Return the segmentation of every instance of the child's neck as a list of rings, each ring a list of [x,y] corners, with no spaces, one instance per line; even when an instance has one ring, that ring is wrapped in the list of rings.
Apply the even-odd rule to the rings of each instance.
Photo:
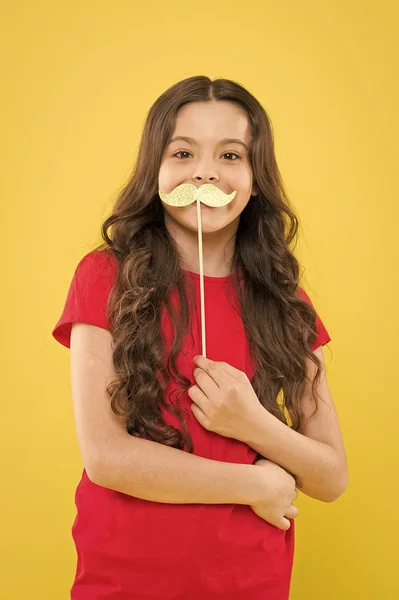
[[[211,277],[224,277],[230,275],[232,271],[231,263],[234,251],[236,230],[236,225],[234,232],[231,227],[227,227],[223,230],[211,233],[203,234],[202,239],[203,265],[204,275]],[[167,227],[181,253],[181,268],[196,273],[200,272],[198,244],[198,233],[195,231],[191,231],[179,226],[175,223],[167,223]]]

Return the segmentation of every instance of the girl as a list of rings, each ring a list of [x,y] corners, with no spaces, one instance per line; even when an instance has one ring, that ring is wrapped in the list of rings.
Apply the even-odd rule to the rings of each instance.
[[[85,468],[76,491],[77,514],[72,531],[77,553],[77,570],[70,597],[74,600],[287,600],[293,563],[297,488],[313,498],[328,502],[336,499],[347,487],[347,464],[339,424],[325,374],[322,346],[331,340],[305,291],[299,285],[299,265],[289,246],[297,237],[298,221],[284,191],[274,153],[271,123],[261,104],[244,88],[233,81],[197,76],[178,82],[157,99],[147,117],[134,173],[117,200],[113,213],[102,225],[103,244],[83,257],[76,269],[62,314],[52,333],[55,339],[71,349],[72,392],[78,440]],[[178,208],[162,202],[159,195],[185,183],[212,184],[227,194],[238,191],[230,204],[216,208],[202,205],[202,224],[207,346],[207,358],[201,355],[201,342],[196,204]]]

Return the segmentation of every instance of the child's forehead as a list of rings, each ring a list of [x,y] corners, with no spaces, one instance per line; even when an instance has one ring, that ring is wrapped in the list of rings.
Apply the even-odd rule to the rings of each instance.
[[[249,120],[245,110],[230,102],[222,101],[216,102],[195,102],[184,105],[177,114],[173,133],[171,137],[180,136],[190,137],[195,139],[199,142],[216,143],[225,138],[237,138],[243,140],[245,143],[249,141],[250,133]]]

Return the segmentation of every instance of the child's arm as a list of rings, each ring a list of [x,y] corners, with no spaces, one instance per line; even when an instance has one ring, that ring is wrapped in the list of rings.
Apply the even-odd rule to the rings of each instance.
[[[109,398],[104,388],[116,376],[112,364],[111,335],[109,331],[89,324],[73,323],[71,337],[71,365],[72,393],[78,440],[84,464],[89,478],[98,485],[143,499],[165,503],[222,503],[253,504],[265,493],[264,483],[256,466],[215,461],[201,457],[145,439],[137,438],[128,434],[123,419],[112,412]]]
[[[201,457],[145,439],[136,438],[122,432],[103,445],[103,454],[92,467],[89,476],[94,483],[123,493],[147,500],[173,504],[228,504],[232,503],[252,505],[260,498],[260,483],[255,465],[249,465],[221,462]]]
[[[311,418],[310,416],[314,411],[314,404],[311,399],[310,384],[315,374],[315,364],[308,359],[308,389],[301,401],[301,406],[305,419],[298,432],[292,429],[265,410],[262,418],[259,418],[251,433],[251,439],[245,440],[247,444],[263,456],[276,463],[293,474],[299,482],[298,487],[304,494],[319,500],[329,502],[338,498],[345,490],[348,484],[348,470],[345,450],[335,406],[328,385],[325,369],[323,349],[320,347],[314,352],[321,361],[323,371],[318,387],[318,392],[321,398],[318,403],[318,410]]]

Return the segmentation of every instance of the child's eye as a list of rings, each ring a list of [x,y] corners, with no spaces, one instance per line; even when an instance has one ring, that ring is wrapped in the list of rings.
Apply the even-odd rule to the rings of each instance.
[[[235,153],[231,152],[228,152],[224,154],[224,156],[228,154],[229,155],[233,155],[237,157],[237,158],[233,160],[236,160],[240,158],[240,156]]]
[[[178,158],[182,158],[182,157],[177,155],[182,154],[190,154],[186,151],[179,151],[172,156],[176,156]]]
[[[223,156],[230,155],[230,156],[233,155],[237,157],[238,158],[233,159],[229,159],[229,160],[234,161],[240,158],[241,157],[237,154],[232,152],[227,152],[223,154]],[[184,158],[182,157],[177,155],[182,154],[191,154],[187,151],[179,151],[172,156],[176,156],[178,158]]]

